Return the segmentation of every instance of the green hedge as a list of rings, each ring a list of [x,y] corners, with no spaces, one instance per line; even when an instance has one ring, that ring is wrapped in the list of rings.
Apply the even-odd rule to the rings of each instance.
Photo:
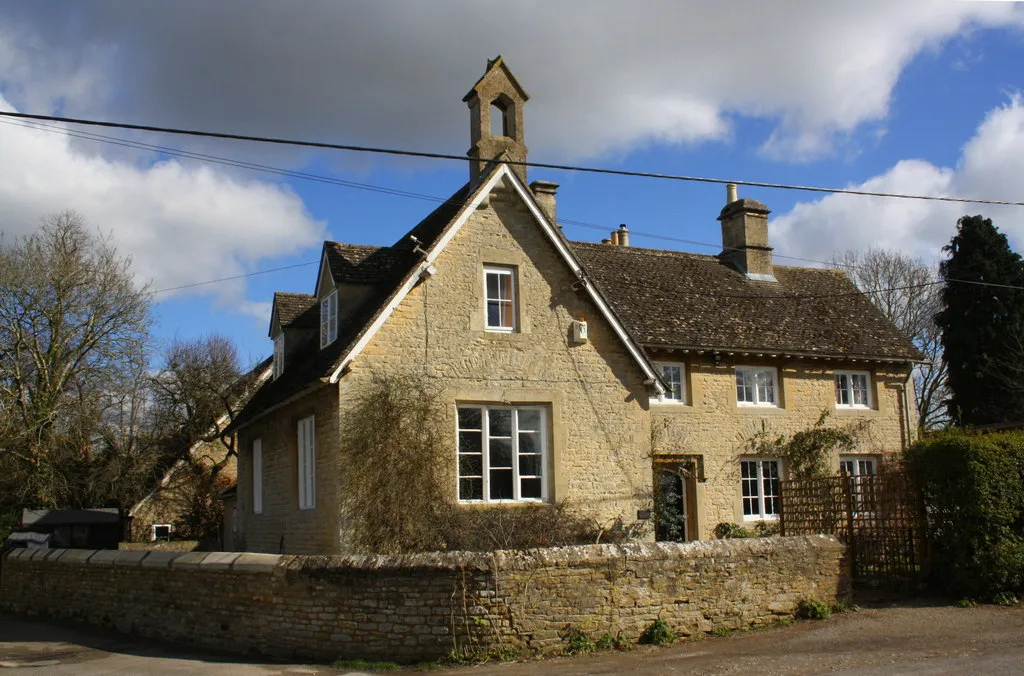
[[[1018,432],[985,435],[951,431],[919,441],[907,451],[906,468],[921,491],[925,505],[929,529],[931,582],[936,589],[958,596],[976,598],[991,598],[1002,592],[1024,592],[1024,433]]]

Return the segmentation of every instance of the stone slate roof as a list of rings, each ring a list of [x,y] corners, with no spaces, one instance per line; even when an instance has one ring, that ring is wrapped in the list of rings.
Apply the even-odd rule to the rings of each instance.
[[[753,281],[714,256],[671,251],[578,242],[570,244],[592,279],[636,341],[648,348],[664,347],[890,360],[918,360],[922,355],[854,286],[844,274],[834,270],[781,266],[773,267],[777,282]]]
[[[306,344],[297,349],[282,375],[263,384],[227,429],[232,430],[298,394],[321,385],[335,371],[351,348],[357,343],[423,258],[422,250],[429,250],[454,221],[470,198],[471,186],[467,183],[389,248],[326,242],[323,248],[333,277],[338,282],[373,285],[374,289],[353,315],[340,325],[338,339],[325,349],[319,349],[319,334],[312,335]],[[483,177],[479,185],[485,184],[488,177]],[[316,316],[315,302],[311,313]]]
[[[338,283],[364,284],[375,285],[387,280],[393,268],[401,262],[402,251],[391,247],[385,247],[349,244],[327,241],[324,245],[324,253],[327,257],[332,277]]]
[[[840,273],[829,270],[775,266],[776,282],[754,282],[713,256],[670,251],[577,242],[567,242],[634,342],[648,349],[662,347],[901,361],[922,359],[919,351]],[[353,315],[340,325],[338,339],[324,350],[319,349],[319,333],[311,335],[277,380],[269,379],[254,395],[229,427],[230,431],[298,395],[322,386],[391,300],[430,249],[457,218],[474,194],[467,183],[389,248],[326,242],[323,249],[335,282],[370,285],[372,291]],[[288,295],[296,310],[307,297],[311,305],[293,318],[291,326],[310,321],[313,328],[319,325],[318,308],[312,297],[301,294],[278,294],[275,299]],[[486,184],[490,175],[482,177],[477,186]]]
[[[304,328],[316,327],[317,323],[309,324],[307,315],[316,305],[316,298],[311,294],[280,292],[274,292],[274,306],[276,310],[279,322],[282,327],[297,326]]]

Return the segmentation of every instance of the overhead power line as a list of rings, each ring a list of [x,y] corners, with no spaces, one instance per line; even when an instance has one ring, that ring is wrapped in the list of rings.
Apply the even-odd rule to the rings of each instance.
[[[0,117],[122,129],[290,146],[401,156],[448,160],[464,162],[472,160],[469,156],[391,148],[355,145],[196,130],[65,117],[0,111]],[[1024,202],[947,196],[898,193],[755,181],[635,171],[550,163],[517,161],[501,159],[494,161],[507,165],[622,176],[702,183],[721,184],[821,193],[842,194],[875,197],[1008,206],[1024,206]]]
[[[71,130],[58,126],[33,121],[1,120],[5,124],[138,149],[154,151],[201,161],[230,166],[375,192],[441,203],[453,201],[441,197],[369,184],[360,183],[317,174],[292,170],[240,160],[88,132]],[[730,295],[711,293],[701,294],[718,298],[749,299],[775,299],[798,300],[866,295],[933,286],[948,281],[983,286],[1024,290],[1024,286],[1018,286],[949,278],[912,285],[834,294],[770,296],[760,295]],[[319,260],[300,263],[155,290],[150,293],[158,294],[235,280],[318,264]],[[717,249],[723,248],[721,244],[704,242],[630,229],[631,235],[658,239]],[[773,253],[773,257],[837,267],[856,269],[860,266]],[[559,219],[558,224],[582,227],[607,232],[611,231],[609,227],[570,219]]]
[[[232,166],[277,175],[386,194],[440,203],[451,202],[451,199],[376,185],[355,182],[312,173],[293,170],[175,148],[84,131],[70,130],[64,127],[37,122],[0,119],[0,123],[120,146],[159,152],[169,155],[187,158],[227,166]],[[710,243],[631,229],[632,235],[722,250],[734,250],[736,247],[723,247],[721,243]],[[592,229],[606,233],[611,231],[612,227],[575,220],[560,218],[558,224]],[[773,257],[829,266],[854,267],[826,261],[782,254],[775,252]]]

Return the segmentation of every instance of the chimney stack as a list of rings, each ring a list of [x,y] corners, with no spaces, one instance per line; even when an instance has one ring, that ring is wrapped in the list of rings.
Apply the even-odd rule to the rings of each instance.
[[[732,266],[753,280],[774,282],[772,257],[768,239],[768,215],[770,211],[764,203],[755,200],[738,198],[736,184],[727,184],[727,203],[717,220],[721,221],[723,250],[719,257],[724,262]]]
[[[538,205],[551,223],[558,225],[556,218],[556,194],[559,187],[559,184],[550,181],[534,180],[529,186]]]

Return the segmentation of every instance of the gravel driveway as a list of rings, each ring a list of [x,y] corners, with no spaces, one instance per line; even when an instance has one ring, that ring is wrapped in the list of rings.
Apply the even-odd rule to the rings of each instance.
[[[484,665],[431,673],[467,676],[492,673],[501,676],[579,676],[595,674],[740,674],[749,675],[841,673],[851,674],[1024,674],[1024,608],[981,607],[965,609],[946,606],[917,605],[864,610],[818,622],[802,622],[790,627],[683,643],[665,648],[640,648],[628,653],[608,653],[521,663]],[[264,663],[147,642],[89,628],[33,622],[0,615],[0,675],[31,674],[40,676],[136,673],[157,676],[168,674],[345,674],[326,667]]]

